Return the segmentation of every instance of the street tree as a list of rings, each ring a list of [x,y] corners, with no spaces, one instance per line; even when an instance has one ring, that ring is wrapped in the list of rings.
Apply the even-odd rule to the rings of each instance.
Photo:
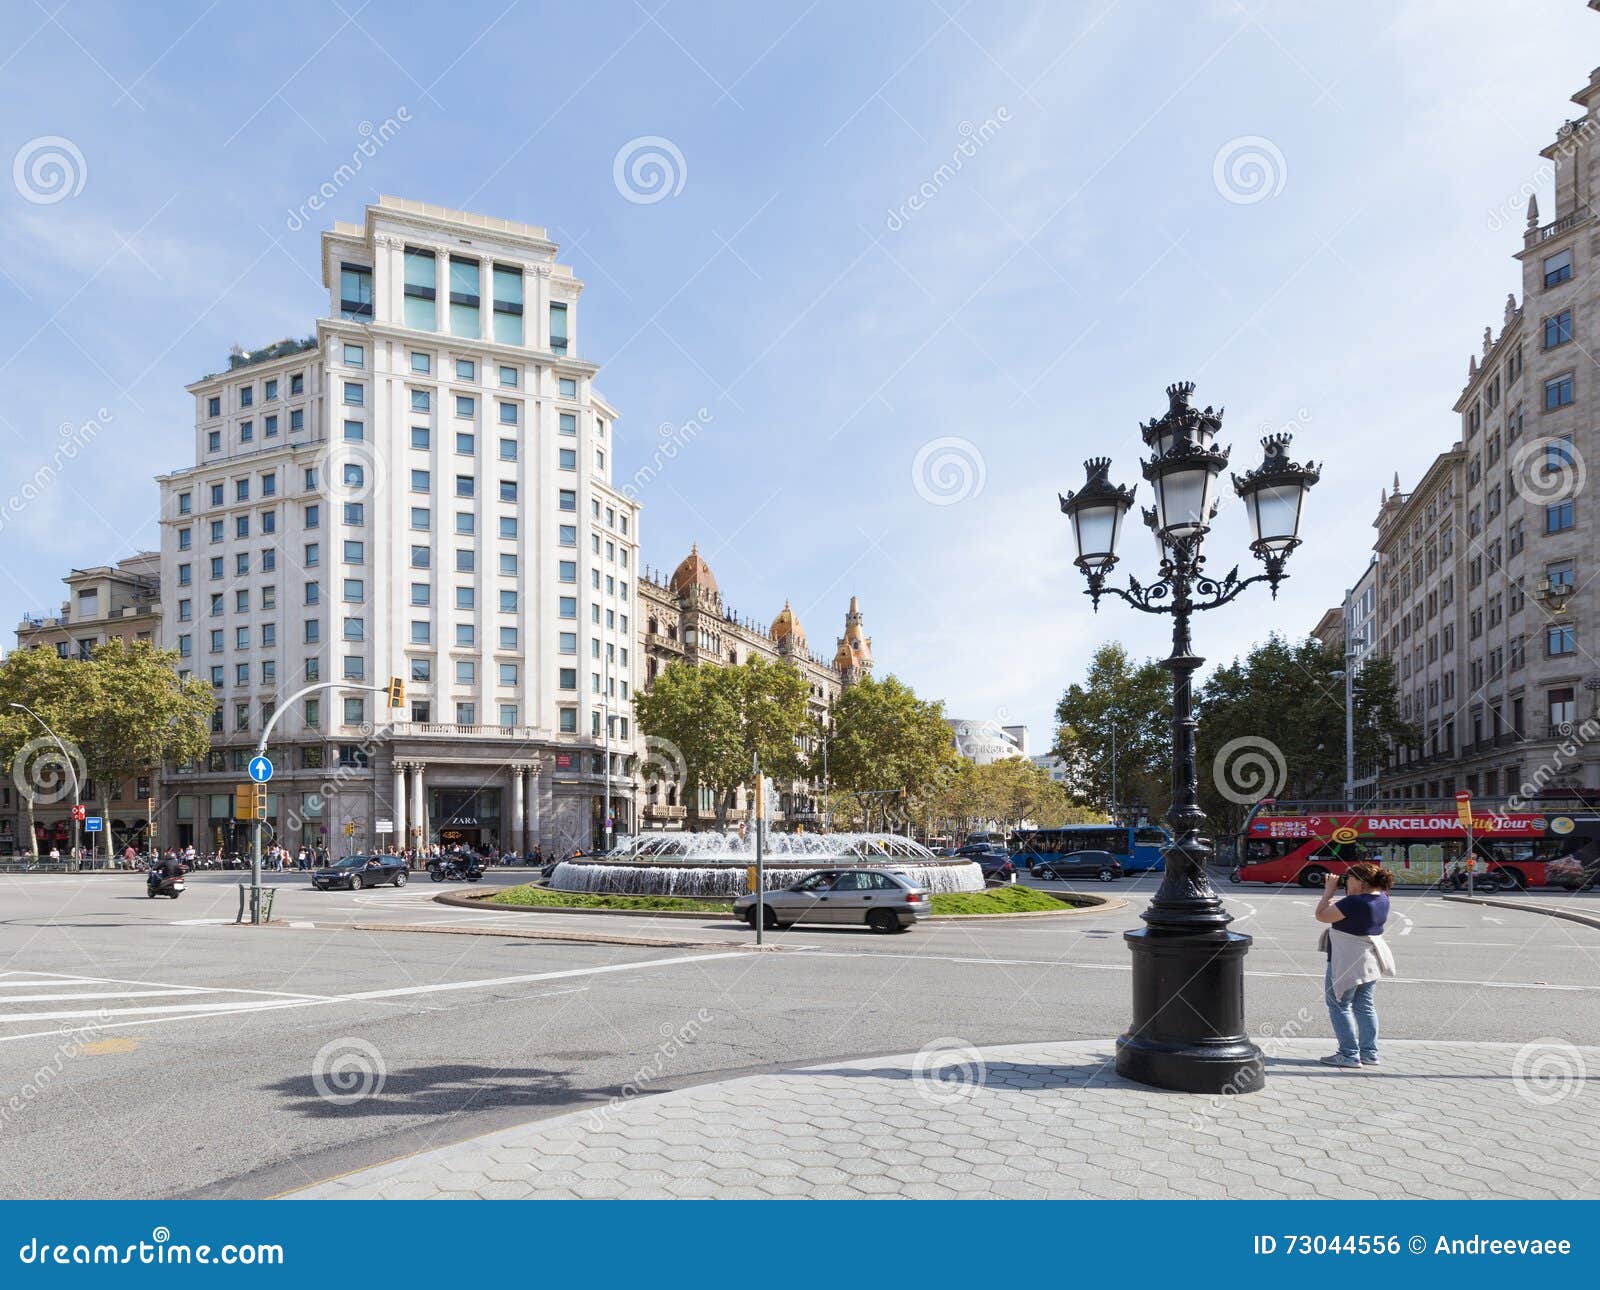
[[[701,788],[709,790],[715,803],[715,827],[724,830],[740,786],[750,783],[754,759],[759,756],[763,774],[778,778],[793,778],[804,768],[798,740],[806,730],[808,686],[793,664],[754,658],[739,666],[702,666],[672,662],[635,701],[635,714],[647,741],[664,741],[678,756],[659,746],[650,749],[647,760],[656,766],[681,760],[685,775],[685,798],[696,802]]]
[[[921,700],[910,687],[892,675],[879,679],[869,675],[843,691],[833,705],[828,746],[828,771],[835,792],[854,795],[858,803],[857,816],[868,819],[874,814],[897,821],[901,828],[911,819],[922,817],[959,763],[942,702]]]
[[[1063,759],[1067,773],[1066,786],[1072,797],[1106,814],[1160,816],[1170,802],[1171,730],[1171,675],[1154,660],[1134,663],[1121,643],[1107,642],[1094,651],[1086,678],[1069,686],[1057,704],[1055,754]],[[1116,783],[1111,782],[1114,762]]]
[[[60,657],[53,649],[17,649],[0,662],[0,761],[26,808],[31,855],[38,857],[35,807],[67,800],[71,792],[69,772],[55,744],[31,716],[10,706],[13,702],[25,705],[63,738],[80,777],[86,773],[81,751],[75,747],[71,721],[81,679],[77,663]]]
[[[87,660],[71,663],[75,699],[67,723],[82,751],[99,794],[106,856],[115,853],[109,812],[115,786],[143,774],[151,776],[152,792],[160,768],[168,763],[181,764],[202,759],[210,746],[210,723],[216,700],[212,686],[196,678],[179,679],[177,651],[160,650],[148,642],[109,641],[96,647]]]
[[[1217,832],[1235,832],[1252,803],[1266,797],[1318,800],[1343,799],[1345,771],[1345,704],[1342,651],[1310,638],[1294,643],[1275,633],[1232,662],[1214,669],[1198,693],[1196,703],[1201,739],[1199,770],[1201,801]],[[1355,758],[1359,766],[1382,758],[1391,743],[1412,739],[1410,728],[1400,717],[1391,661],[1376,654],[1365,661],[1355,678],[1352,709]]]

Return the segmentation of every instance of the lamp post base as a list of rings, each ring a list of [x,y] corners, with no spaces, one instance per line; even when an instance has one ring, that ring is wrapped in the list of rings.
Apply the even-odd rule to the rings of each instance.
[[[1257,1091],[1264,1086],[1264,1057],[1244,1029],[1243,959],[1251,944],[1250,936],[1223,930],[1172,934],[1147,928],[1124,933],[1133,958],[1134,1017],[1129,1030],[1117,1040],[1116,1071],[1125,1078],[1159,1088],[1206,1094],[1239,1094]]]

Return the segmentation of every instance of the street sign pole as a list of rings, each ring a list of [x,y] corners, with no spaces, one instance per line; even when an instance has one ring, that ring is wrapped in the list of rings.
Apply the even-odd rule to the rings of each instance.
[[[755,780],[755,830],[756,884],[755,919],[756,941],[758,948],[764,941],[765,908],[764,853],[763,839],[764,831],[764,788],[758,753],[753,756],[753,768]]]
[[[1469,897],[1475,895],[1475,875],[1476,859],[1473,847],[1473,822],[1470,791],[1462,790],[1456,793],[1458,817],[1464,829],[1466,840],[1466,857],[1468,892]]]

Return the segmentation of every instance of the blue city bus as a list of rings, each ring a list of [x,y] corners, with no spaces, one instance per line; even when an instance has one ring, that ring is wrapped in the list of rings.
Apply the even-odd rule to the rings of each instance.
[[[1079,851],[1098,850],[1107,852],[1119,858],[1126,873],[1133,873],[1163,869],[1162,852],[1170,839],[1166,830],[1154,825],[1126,826],[1111,824],[1083,824],[1051,829],[1018,831],[1011,835],[1008,848],[1014,865],[1031,869],[1036,862],[1051,860]]]

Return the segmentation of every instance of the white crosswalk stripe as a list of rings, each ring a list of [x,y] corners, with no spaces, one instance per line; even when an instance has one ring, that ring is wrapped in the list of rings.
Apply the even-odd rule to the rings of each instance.
[[[164,1017],[173,1019],[196,1018],[214,1014],[265,1010],[321,1001],[323,996],[303,993],[181,983],[103,978],[22,970],[0,971],[0,1043],[68,1031],[99,1030],[137,1019]]]

